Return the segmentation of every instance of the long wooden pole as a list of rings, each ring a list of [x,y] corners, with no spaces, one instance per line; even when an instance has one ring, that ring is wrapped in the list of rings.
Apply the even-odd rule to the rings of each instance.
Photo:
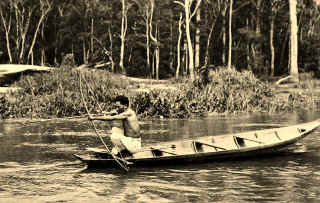
[[[108,147],[98,132],[96,127],[93,121],[89,119],[90,121],[90,123],[95,132],[95,133],[99,138],[105,147],[107,151],[113,158],[125,171],[129,171],[129,167],[126,165],[131,164],[131,163],[123,159],[118,157],[111,153],[110,149]],[[82,84],[81,80],[82,76],[81,77],[81,73],[79,70],[79,84],[80,90],[82,101],[84,105],[88,116],[90,116],[89,110],[85,101],[82,88]]]

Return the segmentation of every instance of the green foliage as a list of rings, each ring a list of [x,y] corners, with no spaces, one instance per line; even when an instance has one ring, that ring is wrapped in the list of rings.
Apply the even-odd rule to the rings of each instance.
[[[68,66],[72,67],[75,66],[75,62],[74,55],[69,53],[70,54],[66,54],[62,60],[61,65],[64,66]]]
[[[249,71],[239,72],[234,69],[221,68],[210,73],[209,83],[206,85],[202,85],[197,81],[190,83],[186,83],[182,85],[175,90],[154,90],[147,92],[142,92],[134,96],[134,105],[137,112],[143,117],[151,117],[180,118],[194,116],[199,116],[212,112],[221,113],[262,112],[268,112],[291,111],[296,108],[311,103],[313,108],[319,107],[319,103],[314,103],[318,97],[310,97],[306,95],[298,98],[292,96],[290,101],[286,98],[277,96],[269,85],[260,81]],[[197,79],[201,81],[202,78]]]
[[[193,95],[192,100],[196,100],[193,103],[200,102],[203,110],[210,112],[216,112],[220,113],[225,112],[231,112],[256,111],[265,109],[265,104],[273,97],[273,93],[270,87],[269,87],[264,83],[259,80],[249,71],[239,72],[234,69],[221,68],[211,73],[211,82],[204,88],[189,88],[189,95]]]
[[[141,92],[133,96],[132,101],[133,107],[136,111],[138,115],[141,115],[141,117],[152,117],[173,118],[181,118],[189,116],[188,112],[186,100],[185,96],[185,92],[181,90],[156,90],[158,89],[147,92]]]
[[[56,70],[48,74],[41,74],[39,73],[32,76],[23,76],[15,85],[24,89],[20,92],[10,96],[15,98],[15,102],[11,103],[6,102],[7,108],[6,112],[7,112],[6,116],[17,117],[35,116],[36,117],[60,117],[80,115],[86,112],[81,97],[79,83],[79,71],[71,69],[72,68],[67,66]],[[83,83],[83,92],[89,107],[94,112],[98,112],[100,107],[105,107],[105,104],[98,104],[102,102],[110,102],[111,98],[115,93],[111,90],[111,86],[108,73],[104,71],[102,75],[100,71],[82,71]]]
[[[98,114],[102,111],[109,111],[113,109],[112,99],[119,95],[129,95],[131,101],[132,107],[141,118],[185,118],[193,116],[201,116],[211,112],[222,113],[261,112],[268,112],[291,111],[297,108],[318,108],[320,105],[319,95],[315,95],[312,91],[308,91],[297,93],[293,93],[287,97],[280,97],[274,93],[271,87],[267,84],[262,82],[255,77],[252,72],[247,71],[239,72],[234,69],[221,68],[209,73],[207,84],[201,84],[201,79],[192,83],[185,82],[173,83],[170,80],[167,85],[171,88],[149,88],[144,91],[136,90],[142,82],[133,82],[123,78],[118,75],[114,75],[102,70],[81,70],[82,82],[82,90],[85,101],[89,109],[90,113]],[[22,91],[13,94],[0,100],[1,103],[0,112],[3,118],[14,117],[61,117],[86,115],[85,106],[83,102],[79,84],[79,71],[68,67],[63,67],[48,74],[36,74],[32,76],[24,76],[15,85],[22,88]]]
[[[8,111],[9,113],[8,104],[6,100],[5,97],[1,97],[0,100],[0,112],[1,118],[5,118],[8,117]]]

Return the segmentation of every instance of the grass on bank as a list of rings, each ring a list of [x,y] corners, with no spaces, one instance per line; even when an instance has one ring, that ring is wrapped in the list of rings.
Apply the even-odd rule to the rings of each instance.
[[[82,84],[84,97],[89,108],[90,113],[99,113],[102,109],[107,111],[112,109],[112,100],[115,96],[124,94],[129,95],[133,107],[141,118],[153,118],[157,117],[170,118],[185,118],[193,116],[200,116],[209,113],[268,112],[291,111],[297,108],[315,108],[319,107],[319,96],[310,91],[312,84],[308,84],[305,91],[290,93],[289,97],[280,97],[268,83],[263,82],[258,79],[250,71],[239,72],[233,69],[230,70],[222,68],[211,72],[205,85],[200,78],[193,82],[175,82],[171,80],[158,82],[153,80],[137,79],[132,79],[119,75],[115,75],[103,70],[81,70],[82,77],[84,78]],[[23,76],[13,85],[22,88],[22,90],[7,97],[3,97],[0,102],[1,104],[0,111],[2,118],[19,118],[34,117],[39,118],[68,117],[86,115],[86,110],[81,98],[79,83],[79,71],[68,67],[63,67],[46,74],[36,74],[27,76]],[[159,85],[161,88],[152,88]]]

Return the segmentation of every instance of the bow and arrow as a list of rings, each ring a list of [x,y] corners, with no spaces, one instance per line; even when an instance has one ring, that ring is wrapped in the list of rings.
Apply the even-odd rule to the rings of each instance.
[[[84,98],[83,90],[82,85],[82,77],[80,69],[79,72],[79,84],[80,92],[83,104],[85,108],[87,113],[88,119],[91,125],[94,130],[95,133],[100,140],[103,144],[107,151],[107,153],[111,155],[112,157],[118,164],[121,168],[128,172],[129,170],[129,169],[128,165],[133,163],[127,161],[124,159],[117,156],[113,154],[106,144],[102,137],[99,133],[94,122],[90,119],[90,113],[86,102]],[[86,84],[88,88],[88,84],[86,82]]]

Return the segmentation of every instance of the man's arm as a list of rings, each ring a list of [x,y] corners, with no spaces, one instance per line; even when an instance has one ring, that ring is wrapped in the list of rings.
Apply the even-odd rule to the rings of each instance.
[[[115,115],[119,113],[115,110],[110,111],[109,112],[107,111],[102,111],[103,115]]]
[[[124,112],[118,115],[116,115],[110,116],[111,115],[97,116],[90,116],[89,114],[89,120],[93,120],[108,121],[119,120],[123,120],[129,117],[131,115],[128,113]]]

